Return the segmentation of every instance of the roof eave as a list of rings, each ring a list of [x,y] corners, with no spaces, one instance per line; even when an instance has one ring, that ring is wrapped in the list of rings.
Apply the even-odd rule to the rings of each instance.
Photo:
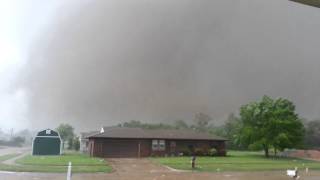
[[[90,139],[146,139],[150,140],[151,139],[156,139],[173,140],[191,140],[208,141],[230,141],[227,139],[215,139],[205,138],[201,139],[191,138],[171,138],[155,137],[107,137],[95,136],[91,136],[87,138]]]

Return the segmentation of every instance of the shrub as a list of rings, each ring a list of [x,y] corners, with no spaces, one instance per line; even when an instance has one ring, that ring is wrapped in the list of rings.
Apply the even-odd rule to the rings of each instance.
[[[210,155],[210,153],[209,149],[203,148],[196,148],[195,151],[195,155],[198,156],[205,156]]]
[[[192,152],[188,149],[183,149],[183,151],[182,149],[180,153],[184,154],[182,155],[184,156],[188,156],[192,155]]]
[[[208,155],[212,156],[216,156],[217,154],[217,150],[214,148],[213,148],[209,150],[209,154]]]

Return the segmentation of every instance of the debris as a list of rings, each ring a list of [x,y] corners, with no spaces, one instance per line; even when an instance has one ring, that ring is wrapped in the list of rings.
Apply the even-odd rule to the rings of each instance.
[[[294,179],[298,179],[301,177],[299,176],[298,175],[298,169],[296,166],[294,170],[287,170],[287,174],[288,176],[293,178]]]

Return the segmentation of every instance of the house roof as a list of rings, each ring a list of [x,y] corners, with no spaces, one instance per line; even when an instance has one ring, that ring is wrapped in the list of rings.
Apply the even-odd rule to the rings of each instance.
[[[138,128],[116,127],[104,127],[104,132],[93,135],[88,137],[89,138],[120,138],[141,139],[174,139],[195,140],[213,140],[226,141],[227,139],[217,136],[206,133],[198,132],[191,130],[183,130],[161,129],[157,129],[155,130]]]
[[[101,133],[98,131],[91,131],[89,132],[81,132],[80,135],[81,138],[86,138],[90,136],[95,135]]]
[[[320,0],[291,0],[289,1],[297,2],[303,4],[312,6],[320,8]]]

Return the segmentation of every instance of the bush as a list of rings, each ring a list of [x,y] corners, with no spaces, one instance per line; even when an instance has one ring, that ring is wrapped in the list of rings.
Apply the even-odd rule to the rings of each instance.
[[[194,152],[195,155],[198,156],[206,156],[210,155],[210,150],[205,148],[196,148]]]
[[[188,149],[183,149],[183,151],[182,149],[180,153],[184,154],[182,155],[185,156],[191,156],[192,154],[192,152]]]
[[[204,155],[204,151],[201,149],[195,149],[195,153],[193,153],[197,156],[203,156]]]
[[[212,156],[216,156],[217,154],[217,150],[214,148],[213,148],[209,150],[209,154],[208,155]]]

